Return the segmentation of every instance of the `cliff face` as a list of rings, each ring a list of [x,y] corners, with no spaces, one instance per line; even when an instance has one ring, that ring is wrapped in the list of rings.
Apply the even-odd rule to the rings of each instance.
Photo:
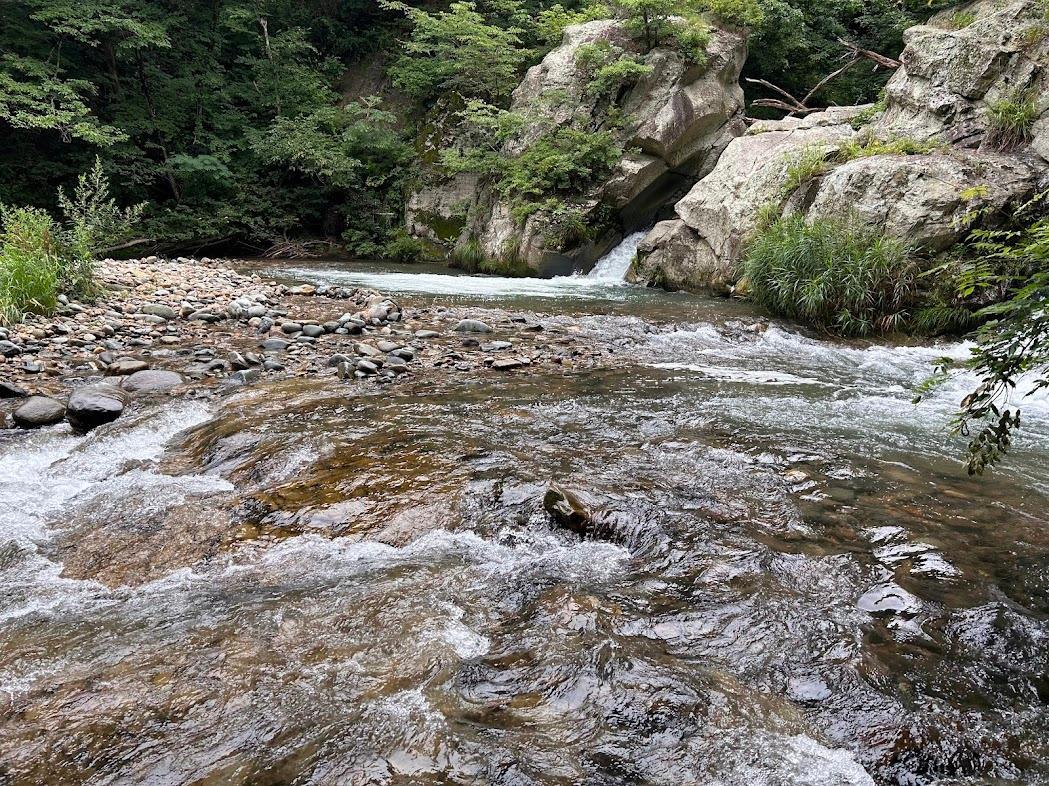
[[[940,252],[960,240],[966,231],[962,217],[987,208],[999,209],[1018,202],[1049,183],[1049,36],[1038,0],[1015,0],[1009,3],[981,0],[962,9],[976,19],[962,30],[950,27],[955,15],[943,14],[907,33],[901,67],[887,85],[884,109],[875,115],[875,107],[837,108],[800,119],[755,123],[745,135],[731,142],[713,169],[675,206],[676,218],[658,224],[642,244],[632,277],[637,281],[671,288],[723,292],[735,282],[747,238],[764,222],[799,212],[813,218],[854,214],[920,249]],[[1028,137],[1007,145],[992,121],[992,111],[1001,101],[1031,102],[1038,118]]]
[[[519,258],[541,275],[587,268],[625,234],[649,222],[659,209],[673,203],[694,181],[707,172],[728,142],[745,131],[742,119],[743,93],[737,81],[747,53],[742,33],[713,27],[705,64],[696,66],[675,50],[660,47],[638,57],[649,73],[610,100],[588,89],[590,74],[579,63],[580,47],[603,41],[629,52],[635,46],[618,21],[597,21],[567,28],[562,44],[528,72],[513,96],[511,110],[527,118],[526,126],[503,146],[504,155],[519,155],[547,129],[572,126],[612,132],[625,152],[609,177],[571,197],[572,206],[595,231],[586,242],[563,246],[550,238],[548,217],[540,211],[521,221],[515,218],[505,195],[500,195],[484,177],[475,174],[443,175],[435,167],[409,200],[406,222],[411,232],[448,250],[474,241],[489,258]],[[448,130],[437,134],[434,144],[455,144],[454,121]]]

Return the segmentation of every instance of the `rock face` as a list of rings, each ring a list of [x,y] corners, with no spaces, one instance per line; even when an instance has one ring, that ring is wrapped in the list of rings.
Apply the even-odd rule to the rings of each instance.
[[[587,90],[589,75],[576,61],[581,46],[604,40],[629,51],[637,49],[619,22],[604,20],[568,27],[561,45],[548,54],[540,64],[530,69],[513,95],[511,110],[528,116],[530,122],[503,150],[509,155],[519,154],[550,128],[565,126],[584,118],[586,126],[612,129],[627,152],[607,180],[579,195],[573,204],[587,222],[602,229],[592,241],[561,248],[549,235],[547,218],[539,213],[520,223],[483,178],[468,174],[436,179],[410,196],[406,221],[411,234],[446,247],[478,243],[484,255],[492,259],[518,258],[540,273],[557,273],[590,266],[627,231],[637,228],[710,168],[712,162],[730,140],[744,131],[742,121],[743,93],[737,82],[746,56],[745,38],[740,32],[714,27],[705,65],[697,67],[676,51],[658,47],[640,58],[652,71],[613,101],[624,121],[620,127],[608,122],[609,101]]]
[[[66,407],[60,402],[47,396],[31,396],[12,413],[12,417],[16,425],[22,428],[36,428],[42,426],[54,424],[62,421],[66,413]]]
[[[834,108],[799,119],[757,123],[727,146],[711,173],[701,179],[675,207],[678,218],[658,224],[642,243],[631,277],[634,281],[676,289],[724,293],[736,281],[747,238],[764,222],[799,212],[810,218],[843,217],[850,212],[919,250],[938,253],[963,239],[969,227],[964,219],[977,213],[991,215],[1034,194],[1047,168],[1039,156],[1049,152],[1049,142],[1039,129],[1049,130],[1049,35],[1034,40],[1027,34],[1043,13],[1035,13],[1036,0],[1015,0],[1009,3],[981,0],[961,9],[976,16],[976,22],[961,30],[951,30],[947,13],[907,32],[902,68],[890,79],[885,110],[866,125],[861,121],[874,107]],[[988,106],[1018,91],[1030,91],[1041,113],[1030,148],[1000,153],[988,133]],[[914,155],[883,153],[876,144],[902,141],[925,144],[929,151]],[[797,161],[824,162],[810,171],[813,176],[799,179]]]
[[[800,149],[818,146],[828,158],[857,133],[848,122],[859,110],[831,110],[802,119],[755,124],[746,135],[731,142],[710,174],[701,180],[675,207],[679,218],[659,223],[638,248],[639,263],[631,273],[633,279],[674,289],[725,291],[735,279],[735,267],[742,253],[744,241],[756,227],[765,205],[779,206],[782,201],[789,169]]]
[[[123,412],[128,402],[127,394],[116,386],[104,383],[97,383],[78,388],[71,394],[67,406],[66,417],[75,430],[85,432],[117,419]]]
[[[1039,0],[979,0],[967,6],[937,15],[927,24],[909,29],[905,35],[906,47],[900,58],[903,65],[886,86],[887,110],[875,125],[881,131],[923,139],[936,138],[959,146],[976,147],[984,142],[989,125],[989,107],[999,100],[1014,98],[1018,92],[1028,92],[1034,97],[1041,119],[1041,133],[1035,148],[1046,159],[1049,152],[1049,141],[1044,132],[1049,130],[1049,36],[1044,35],[1045,9]],[[974,22],[960,29],[952,27],[952,20],[959,10],[974,17]]]

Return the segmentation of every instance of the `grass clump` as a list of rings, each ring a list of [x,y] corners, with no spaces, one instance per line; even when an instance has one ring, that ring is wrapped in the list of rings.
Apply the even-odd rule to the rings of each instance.
[[[977,20],[977,15],[971,12],[959,11],[951,15],[948,21],[949,29],[956,30],[960,30],[969,27]]]
[[[63,265],[54,231],[55,227],[52,218],[45,211],[33,208],[2,208],[0,212],[0,322],[9,324],[21,321],[26,313],[50,313],[55,308],[59,291],[60,273]]]
[[[918,140],[907,137],[902,137],[886,141],[877,138],[871,135],[861,135],[860,139],[853,139],[843,143],[835,158],[838,163],[845,163],[856,159],[884,155],[924,155],[937,151],[943,147],[942,143],[934,140]]]
[[[529,275],[531,271],[525,262],[515,252],[499,258],[492,258],[487,255],[478,239],[472,237],[462,244],[453,249],[448,260],[450,266],[463,270],[469,273],[480,273],[513,277],[521,277]]]
[[[782,194],[784,199],[788,198],[804,185],[825,173],[827,168],[828,149],[820,144],[804,146],[789,162],[786,169],[786,179],[783,185]]]
[[[1033,92],[1020,90],[1008,97],[998,100],[989,107],[989,119],[988,144],[1000,151],[1013,150],[1029,142],[1032,137],[1032,128],[1038,117]]]
[[[803,216],[792,216],[778,221],[751,242],[744,263],[745,274],[753,299],[774,313],[847,336],[863,336],[897,330],[905,321],[905,306],[914,290],[913,269],[906,246],[853,217],[844,220],[820,219],[807,223]]]
[[[21,321],[28,313],[49,314],[55,309],[59,295],[64,294],[80,299],[89,299],[98,293],[93,263],[105,246],[123,238],[141,217],[144,205],[122,210],[110,196],[108,182],[103,173],[100,161],[96,159],[93,169],[80,177],[72,196],[59,189],[58,201],[64,220],[60,223],[44,210],[30,207],[0,207],[0,322],[9,324]]]

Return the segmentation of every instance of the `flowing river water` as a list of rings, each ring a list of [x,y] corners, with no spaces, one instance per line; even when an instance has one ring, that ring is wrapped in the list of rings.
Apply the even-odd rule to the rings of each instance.
[[[265,382],[218,396],[190,396],[143,408],[85,437],[58,429],[0,435],[0,784],[501,784],[824,786],[1049,783],[1049,405],[1032,401],[1015,457],[986,480],[968,479],[946,422],[970,380],[953,381],[917,407],[910,401],[937,356],[966,354],[963,345],[899,346],[834,342],[774,323],[762,331],[744,304],[642,290],[620,283],[633,249],[627,246],[592,275],[542,281],[456,276],[434,269],[303,263],[276,272],[289,279],[370,285],[411,304],[455,303],[482,318],[521,313],[602,344],[610,362],[593,370],[422,377],[385,387],[326,379]],[[542,503],[551,480],[581,496],[603,518],[607,537],[585,539],[554,526]]]

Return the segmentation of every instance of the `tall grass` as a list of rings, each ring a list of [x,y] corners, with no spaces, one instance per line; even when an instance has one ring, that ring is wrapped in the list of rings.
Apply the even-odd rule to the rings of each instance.
[[[855,218],[841,220],[819,219],[807,224],[803,216],[792,216],[778,221],[751,241],[744,264],[746,278],[753,298],[774,313],[847,336],[861,336],[899,329],[906,318],[905,308],[915,288],[913,269],[906,246]]]
[[[33,208],[0,208],[0,322],[9,324],[21,321],[27,313],[50,313],[56,306],[62,264],[53,220],[45,211]]]
[[[21,321],[27,313],[48,314],[55,309],[59,294],[67,294],[80,299],[90,298],[97,294],[94,259],[105,246],[125,236],[140,218],[144,209],[142,205],[126,209],[119,208],[111,197],[100,162],[97,158],[93,169],[80,177],[71,197],[60,189],[57,199],[65,220],[60,224],[44,210],[30,207],[0,207],[0,322],[8,324]]]

